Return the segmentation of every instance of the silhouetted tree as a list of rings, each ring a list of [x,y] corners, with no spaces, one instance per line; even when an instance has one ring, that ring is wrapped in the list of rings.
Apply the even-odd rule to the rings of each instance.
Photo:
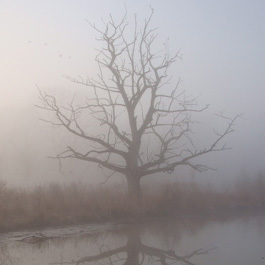
[[[141,28],[138,24],[136,16],[132,27],[129,23],[126,15],[117,24],[111,16],[108,22],[104,24],[104,29],[91,25],[99,35],[99,41],[103,43],[102,47],[99,51],[96,59],[99,69],[98,78],[74,78],[68,77],[71,81],[85,86],[89,89],[87,97],[83,103],[78,105],[71,103],[63,107],[58,102],[57,98],[40,90],[40,97],[43,102],[42,108],[53,112],[55,118],[48,121],[57,126],[62,126],[70,133],[86,141],[87,150],[82,147],[67,146],[65,151],[57,155],[57,159],[73,158],[97,164],[111,172],[109,176],[116,172],[123,174],[126,178],[128,185],[128,191],[131,196],[141,197],[140,180],[145,176],[165,172],[171,173],[180,165],[188,166],[198,171],[206,171],[208,167],[197,162],[197,158],[212,152],[227,150],[226,146],[221,144],[221,140],[233,131],[233,127],[236,117],[231,119],[220,115],[228,121],[226,128],[221,132],[216,132],[215,140],[203,149],[196,148],[192,140],[192,126],[194,121],[191,114],[202,112],[208,108],[208,106],[199,107],[196,102],[196,98],[190,98],[179,87],[180,82],[172,85],[167,71],[179,57],[179,52],[171,56],[166,42],[160,52],[155,52],[155,43],[157,35],[157,30],[149,27],[153,14],[153,10]],[[99,134],[93,134],[93,128],[100,128]]]

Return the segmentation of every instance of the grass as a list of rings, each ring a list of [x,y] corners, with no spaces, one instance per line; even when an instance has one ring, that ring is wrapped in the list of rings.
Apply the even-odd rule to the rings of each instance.
[[[155,187],[149,186],[144,188],[144,195],[141,202],[132,200],[128,198],[125,188],[103,185],[97,188],[75,183],[67,186],[53,183],[46,186],[39,186],[30,190],[9,188],[4,181],[0,181],[0,232],[20,229],[86,223],[141,218],[187,215],[221,216],[239,213],[251,213],[265,211],[265,176],[261,174],[251,180],[244,178],[225,188],[218,190],[209,185],[200,185],[192,183],[182,183],[166,184]]]

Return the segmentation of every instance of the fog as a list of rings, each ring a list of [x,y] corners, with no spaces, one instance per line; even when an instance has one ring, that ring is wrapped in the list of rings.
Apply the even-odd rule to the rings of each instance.
[[[126,7],[129,17],[136,13],[139,21],[143,21],[150,13],[149,4],[155,9],[152,25],[158,28],[158,44],[169,38],[169,47],[172,52],[180,50],[183,55],[171,70],[172,75],[182,79],[182,88],[187,90],[190,95],[199,96],[198,101],[201,105],[210,104],[210,108],[199,118],[201,123],[197,127],[200,134],[199,141],[202,146],[206,145],[211,138],[213,128],[222,129],[225,124],[218,120],[214,114],[221,111],[230,116],[243,112],[244,118],[238,120],[234,132],[225,140],[232,150],[207,155],[202,161],[217,170],[199,174],[190,169],[181,168],[169,176],[169,180],[187,178],[199,182],[207,180],[219,184],[225,183],[243,174],[251,177],[258,172],[265,171],[265,140],[264,106],[265,96],[265,20],[264,15],[265,1],[212,1],[208,0],[196,1],[157,1],[123,0],[109,1],[105,0],[77,1],[21,1],[0,1],[0,30],[1,34],[0,51],[0,176],[12,186],[31,186],[48,183],[52,181],[64,183],[75,181],[90,183],[102,183],[106,177],[91,164],[72,161],[63,164],[63,174],[59,172],[58,162],[47,157],[54,156],[63,149],[66,143],[72,143],[75,139],[41,121],[43,111],[35,106],[40,104],[38,97],[38,88],[67,100],[77,92],[84,93],[85,89],[71,82],[63,76],[92,76],[97,74],[97,66],[94,59],[97,52],[98,43],[95,39],[95,33],[86,20],[101,26],[101,18],[106,19],[110,13],[116,18],[121,18]],[[149,175],[145,180],[153,180]],[[118,176],[113,180],[120,181]]]

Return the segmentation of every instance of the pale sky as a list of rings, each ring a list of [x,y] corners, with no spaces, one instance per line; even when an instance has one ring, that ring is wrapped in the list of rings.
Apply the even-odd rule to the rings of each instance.
[[[150,13],[149,4],[154,8],[153,26],[158,28],[158,45],[168,38],[171,52],[181,50],[182,60],[177,62],[171,73],[183,80],[182,87],[195,96],[200,95],[199,104],[210,104],[210,108],[202,119],[202,127],[206,126],[212,133],[211,128],[222,128],[222,124],[215,119],[214,112],[223,111],[231,116],[242,112],[246,118],[238,121],[234,134],[227,138],[227,143],[234,148],[230,151],[211,155],[203,160],[218,170],[194,175],[199,179],[207,178],[219,182],[226,181],[245,172],[250,175],[260,171],[265,171],[265,124],[264,120],[265,110],[265,1],[261,0],[246,1],[242,0],[164,0],[121,0],[43,0],[0,0],[0,125],[0,175],[11,184],[25,185],[43,183],[50,181],[94,181],[96,177],[87,177],[86,171],[90,166],[84,166],[81,173],[75,173],[75,168],[68,165],[65,176],[59,176],[56,163],[45,158],[60,150],[60,134],[38,121],[40,113],[34,106],[38,102],[36,86],[51,92],[65,94],[75,92],[80,88],[67,80],[61,75],[86,76],[96,74],[97,70],[94,59],[96,46],[95,33],[89,26],[86,20],[101,26],[101,18],[107,21],[109,13],[118,19],[122,17],[126,6],[129,19],[136,13],[139,21],[143,21]],[[206,132],[202,143],[207,143],[208,136]],[[179,175],[177,170],[175,175]]]

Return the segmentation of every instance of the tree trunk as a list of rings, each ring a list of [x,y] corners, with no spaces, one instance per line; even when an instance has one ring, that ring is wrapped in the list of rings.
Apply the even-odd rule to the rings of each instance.
[[[142,193],[141,189],[140,182],[141,177],[139,176],[138,167],[138,163],[140,144],[141,143],[137,136],[137,132],[133,131],[135,132],[132,132],[133,137],[133,141],[129,149],[128,157],[127,162],[127,170],[126,175],[128,190],[128,194],[130,198],[135,200],[137,201],[141,201],[142,197]]]
[[[128,193],[129,197],[137,200],[141,200],[142,198],[142,192],[140,184],[140,177],[131,174],[127,174],[126,177],[127,181]]]

